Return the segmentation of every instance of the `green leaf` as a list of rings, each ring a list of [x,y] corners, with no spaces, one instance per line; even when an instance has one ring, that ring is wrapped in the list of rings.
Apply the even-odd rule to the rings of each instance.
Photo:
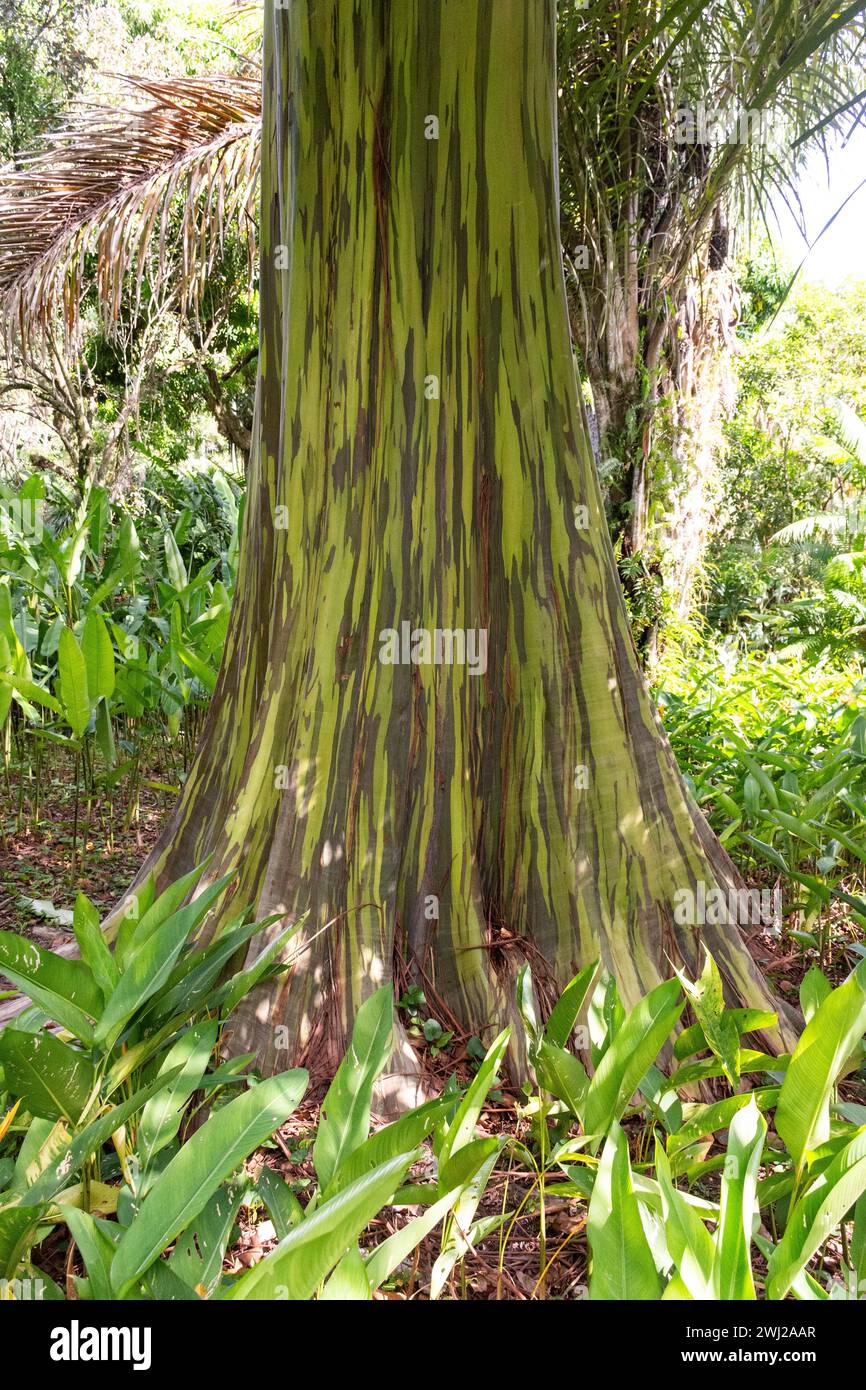
[[[218,1020],[204,1020],[186,1031],[168,1052],[157,1075],[176,1072],[175,1078],[153,1097],[144,1108],[138,1130],[136,1149],[143,1170],[147,1170],[156,1154],[177,1134],[185,1105],[200,1083],[215,1045],[219,1028]]]
[[[752,1097],[748,1105],[735,1115],[730,1126],[721,1190],[719,1225],[715,1237],[715,1257],[713,1275],[717,1298],[721,1300],[754,1301],[755,1295],[750,1253],[754,1218],[758,1213],[756,1194],[758,1174],[767,1128],[766,1122]]]
[[[731,1087],[735,1088],[739,1079],[738,1061],[739,1041],[739,1031],[729,1012],[725,1008],[722,981],[717,967],[709,952],[705,951],[705,960],[701,975],[697,983],[692,983],[681,972],[677,972],[709,1048],[719,1060]]]
[[[220,1281],[225,1253],[231,1239],[244,1191],[242,1184],[220,1187],[212,1196],[194,1223],[179,1236],[167,1265],[185,1284],[194,1289],[204,1289],[203,1297],[210,1297]]]
[[[795,1204],[789,1214],[784,1235],[769,1259],[767,1289],[768,1297],[775,1300],[784,1298],[793,1284],[798,1274],[866,1190],[866,1127],[862,1127],[835,1157],[809,1190]]]
[[[117,966],[103,935],[97,910],[84,894],[79,893],[76,899],[73,915],[73,929],[82,959],[90,969],[104,998],[108,998],[117,984],[119,977]]]
[[[801,1172],[806,1152],[827,1141],[830,1133],[830,1099],[836,1080],[866,1030],[866,961],[863,961],[841,986],[831,992],[819,1006],[804,1030],[791,1057],[782,1086],[775,1117],[775,1127],[791,1155],[796,1171]]]
[[[106,623],[98,610],[91,608],[84,623],[81,646],[85,661],[88,693],[90,701],[95,703],[99,698],[109,699],[113,695],[115,687],[115,661],[113,645]]]
[[[106,763],[110,768],[115,766],[117,759],[113,728],[109,709],[106,700],[101,700],[97,708],[97,714],[95,734],[98,747]]]
[[[475,1076],[466,1091],[453,1119],[447,1128],[438,1147],[437,1157],[441,1171],[454,1153],[474,1139],[476,1125],[488,1093],[505,1053],[510,1037],[510,1029],[504,1029],[492,1042]]]
[[[364,1261],[357,1247],[348,1252],[333,1271],[324,1286],[320,1297],[321,1301],[372,1301],[372,1291],[367,1275]]]
[[[178,593],[187,587],[188,580],[187,572],[177,543],[173,534],[167,530],[164,534],[164,545],[169,582]]]
[[[672,978],[657,986],[630,1011],[601,1061],[589,1087],[584,1108],[584,1129],[588,1134],[601,1135],[609,1132],[612,1125],[620,1119],[645,1074],[669,1036],[684,1007],[680,982]]]
[[[269,1212],[278,1237],[282,1239],[304,1216],[304,1210],[288,1183],[273,1170],[263,1165],[258,1177],[256,1186]]]
[[[228,983],[227,991],[220,1004],[223,1015],[227,1017],[232,1013],[240,1002],[255,986],[279,954],[286,942],[296,935],[306,921],[308,914],[304,913],[297,921],[284,928],[259,954],[249,966],[234,975]]]
[[[566,1048],[573,1032],[577,1017],[592,986],[598,969],[598,961],[594,961],[573,978],[565,988],[550,1015],[544,1031],[544,1039],[555,1047]]]
[[[541,1044],[536,1054],[535,1065],[540,1081],[550,1093],[565,1103],[575,1117],[580,1119],[590,1082],[585,1070],[579,1060],[564,1048],[545,1040]]]
[[[394,1195],[411,1165],[420,1155],[415,1151],[394,1157],[320,1205],[291,1231],[260,1263],[240,1278],[227,1295],[232,1300],[307,1300],[330,1271],[355,1243],[369,1222]]]
[[[71,1138],[60,1125],[57,1144],[52,1140],[51,1154],[43,1169],[19,1199],[22,1206],[38,1206],[49,1201],[70,1184],[73,1176],[90,1157],[95,1154],[128,1119],[138,1111],[164,1082],[159,1079],[139,1091],[123,1103],[113,1107]]]
[[[60,695],[65,715],[74,736],[81,737],[89,724],[91,712],[85,658],[72,630],[65,626],[61,629],[58,651]]]
[[[21,1097],[27,1110],[33,1115],[50,1119],[65,1118],[77,1123],[91,1098],[96,1084],[95,1070],[85,1055],[46,1032],[23,1032],[8,1026],[0,1032],[0,1062],[5,1074],[5,1086],[17,1097]]]
[[[662,1146],[656,1142],[656,1173],[661,1194],[664,1232],[668,1250],[690,1297],[697,1300],[713,1299],[712,1282],[714,1259],[714,1247],[712,1239],[699,1215],[674,1185],[669,1162]]]
[[[613,1124],[603,1148],[589,1206],[587,1229],[592,1259],[589,1297],[599,1301],[640,1301],[657,1300],[660,1296],[660,1281],[641,1219],[638,1201],[634,1192],[626,1137],[618,1124]]]
[[[199,1213],[227,1177],[292,1114],[307,1087],[308,1073],[297,1069],[265,1080],[211,1115],[203,1127],[194,1133],[156,1178],[140,1208],[135,1221],[126,1229],[116,1253],[112,1269],[112,1284],[117,1294],[126,1290]]]
[[[196,900],[173,914],[153,931],[133,938],[119,983],[106,1003],[95,1030],[94,1039],[110,1050],[126,1025],[147,1000],[154,996],[167,980],[189,934],[224,890],[230,876],[226,876],[203,891]]]
[[[47,951],[14,933],[0,931],[0,970],[53,1020],[67,1028],[85,1043],[93,1043],[94,1031],[91,1020],[98,1017],[102,1008],[102,995],[88,967],[81,962],[68,960]]]
[[[394,1122],[376,1131],[342,1160],[323,1194],[326,1198],[352,1183],[390,1158],[403,1154],[418,1146],[431,1131],[439,1118],[453,1102],[450,1098],[441,1098],[421,1105]]]
[[[374,1083],[388,1061],[393,1047],[393,999],[391,987],[385,985],[368,998],[358,1010],[348,1051],[342,1060],[322,1104],[320,1120],[313,1151],[314,1166],[322,1189],[327,1189],[339,1167],[350,1154],[362,1144],[368,1135]]]
[[[799,992],[800,1005],[807,1024],[817,1011],[820,1006],[833,990],[830,982],[818,966],[812,966],[802,979]]]
[[[112,1298],[110,1279],[110,1270],[119,1230],[116,1224],[96,1219],[87,1212],[64,1203],[61,1210],[72,1237],[82,1257],[87,1271],[90,1296],[93,1300],[107,1301]]]

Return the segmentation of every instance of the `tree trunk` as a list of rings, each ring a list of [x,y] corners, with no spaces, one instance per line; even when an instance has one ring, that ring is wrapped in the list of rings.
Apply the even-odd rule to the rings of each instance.
[[[334,1068],[358,1003],[405,958],[468,1030],[486,1035],[509,1014],[515,968],[526,955],[561,984],[600,951],[629,1004],[682,963],[696,970],[701,936],[721,967],[733,999],[774,1006],[737,927],[677,924],[672,907],[678,889],[737,885],[731,862],[688,797],[639,670],[617,581],[572,361],[558,233],[554,0],[295,0],[266,10],[260,380],[239,583],[222,669],[202,745],[172,821],[151,861],[163,882],[212,854],[206,880],[238,867],[232,911],[243,901],[291,919],[308,910],[303,955],[273,993],[255,995],[241,1014],[233,1042],[275,1070],[302,1056],[320,1073]]]

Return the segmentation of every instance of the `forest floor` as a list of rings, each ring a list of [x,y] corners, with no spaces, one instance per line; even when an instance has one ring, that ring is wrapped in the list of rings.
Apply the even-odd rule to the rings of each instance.
[[[160,783],[161,767],[141,771],[134,792],[126,779],[112,787],[102,786],[91,799],[79,790],[77,810],[74,780],[65,765],[55,764],[43,773],[37,809],[32,779],[12,767],[7,781],[0,781],[0,930],[15,931],[53,950],[72,942],[71,914],[77,894],[84,892],[104,915],[126,891],[165,824],[176,795]]]

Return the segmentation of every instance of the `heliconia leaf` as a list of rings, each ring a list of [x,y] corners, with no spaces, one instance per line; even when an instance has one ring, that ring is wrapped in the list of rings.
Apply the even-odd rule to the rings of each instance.
[[[698,1300],[712,1300],[714,1255],[713,1240],[699,1215],[673,1183],[669,1161],[661,1145],[656,1143],[656,1172],[661,1194],[664,1230],[667,1247],[690,1298]]]
[[[326,1282],[320,1295],[321,1301],[372,1301],[372,1291],[367,1275],[364,1260],[356,1246],[343,1257]]]
[[[391,1159],[324,1202],[295,1226],[265,1258],[239,1279],[226,1296],[233,1300],[305,1300],[310,1298],[321,1282],[354,1244],[369,1222],[393,1196],[420,1150],[414,1151]]]
[[[767,1288],[768,1298],[784,1299],[800,1272],[833,1230],[852,1208],[859,1203],[866,1188],[866,1125],[855,1132],[850,1142],[838,1153],[809,1190],[795,1202],[788,1216],[784,1235],[769,1259]]]
[[[72,630],[64,625],[60,634],[58,652],[60,694],[65,716],[74,736],[79,738],[84,733],[90,721],[91,709],[87,678],[87,670],[84,655]]]
[[[573,978],[562,992],[548,1019],[544,1032],[545,1040],[557,1047],[563,1048],[567,1047],[579,1013],[594,982],[598,969],[598,961],[594,961]]]
[[[5,1074],[5,1087],[22,1100],[29,1114],[49,1119],[67,1119],[77,1123],[93,1094],[96,1080],[95,1070],[86,1056],[47,1032],[23,1032],[8,1026],[0,1032],[0,1062]]]
[[[866,960],[852,972],[845,982],[826,997],[808,1022],[790,1059],[781,1089],[775,1117],[775,1127],[789,1151],[797,1171],[801,1170],[807,1152],[826,1141],[830,1133],[830,1101],[833,1088],[842,1069],[866,1031]]]
[[[138,932],[133,938],[123,964],[123,970],[115,989],[107,1000],[98,1020],[94,1035],[96,1042],[111,1048],[137,1010],[158,991],[168,978],[190,933],[225,889],[230,875],[209,886],[195,900],[171,915],[154,930],[146,933]]]
[[[581,1117],[586,1096],[590,1083],[586,1072],[580,1061],[573,1054],[562,1047],[545,1040],[540,1045],[536,1054],[535,1065],[539,1079],[548,1091],[566,1104],[576,1119]]]
[[[90,701],[94,703],[100,698],[109,699],[113,695],[115,687],[115,661],[113,644],[105,621],[98,610],[91,607],[84,624],[82,632],[82,651],[85,659],[88,691]]]
[[[164,546],[168,575],[173,588],[179,592],[185,588],[188,581],[187,572],[176,540],[172,532],[167,530],[164,534]]]
[[[78,893],[73,912],[73,929],[82,959],[90,969],[105,999],[113,992],[119,977],[117,965],[107,945],[101,929],[99,913],[85,895]]]
[[[641,1219],[637,1197],[634,1192],[626,1137],[619,1125],[614,1123],[608,1134],[602,1152],[589,1206],[587,1229],[592,1258],[589,1294],[591,1300],[608,1301],[646,1301],[659,1299],[661,1290],[660,1280]]]
[[[200,1291],[199,1296],[210,1297],[220,1280],[225,1252],[234,1231],[237,1214],[244,1194],[243,1183],[219,1187],[196,1219],[178,1238],[168,1262],[168,1267],[189,1287]]]
[[[714,1286],[717,1299],[747,1301],[755,1300],[750,1251],[754,1219],[758,1213],[756,1194],[758,1174],[767,1128],[766,1121],[758,1109],[753,1097],[747,1106],[737,1112],[730,1125],[721,1191],[719,1224],[715,1236]]]
[[[655,1060],[677,1021],[685,1005],[679,980],[675,978],[663,982],[652,990],[630,1011],[603,1057],[590,1083],[584,1106],[584,1128],[587,1133],[600,1136],[609,1132],[612,1125],[619,1120],[649,1067]]]
[[[159,1174],[144,1199],[134,1222],[127,1228],[118,1247],[112,1267],[112,1286],[117,1294],[127,1289],[195,1218],[226,1178],[293,1113],[307,1086],[308,1073],[299,1069],[264,1080],[213,1114],[202,1127],[194,1133]]]
[[[92,1043],[94,1034],[92,1019],[98,1018],[102,1008],[102,994],[88,967],[81,962],[66,959],[44,950],[16,933],[0,932],[0,971],[48,1014],[50,1018],[67,1028],[85,1043]]]
[[[322,1104],[319,1125],[313,1151],[314,1166],[322,1189],[327,1189],[338,1169],[347,1157],[364,1142],[368,1135],[374,1083],[389,1059],[393,1045],[393,994],[390,986],[383,986],[367,999],[358,1010],[348,1051],[339,1066]]]
[[[730,1013],[725,1008],[721,977],[717,967],[709,952],[705,952],[704,966],[699,980],[693,984],[681,971],[677,972],[708,1046],[718,1059],[731,1086],[735,1087],[739,1079],[738,1059],[739,1045],[739,1031]]]
[[[832,991],[832,986],[830,982],[818,966],[812,966],[801,981],[799,993],[800,1004],[805,1020],[809,1022],[820,1006]]]
[[[203,1020],[187,1030],[169,1050],[159,1070],[160,1075],[179,1070],[171,1083],[167,1085],[144,1107],[138,1129],[136,1148],[142,1169],[147,1170],[154,1157],[178,1132],[184,1107],[192,1094],[200,1084],[216,1041],[219,1027],[218,1020]]]

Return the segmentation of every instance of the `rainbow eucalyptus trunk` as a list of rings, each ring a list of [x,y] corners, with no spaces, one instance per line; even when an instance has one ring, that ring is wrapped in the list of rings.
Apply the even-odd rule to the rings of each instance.
[[[469,1031],[488,1034],[509,1012],[515,969],[525,956],[560,983],[600,952],[630,1002],[682,964],[697,969],[701,937],[720,965],[734,999],[772,1004],[737,927],[677,924],[677,891],[737,884],[730,862],[687,795],[638,668],[610,551],[573,365],[558,236],[554,0],[292,0],[266,12],[260,383],[237,598],[207,731],[174,818],[151,863],[165,880],[213,854],[208,879],[238,867],[236,898],[291,919],[308,910],[304,954],[270,994],[254,998],[235,1030],[235,1046],[256,1049],[266,1070],[302,1057],[323,1073],[335,1065],[358,1003],[404,960]]]

